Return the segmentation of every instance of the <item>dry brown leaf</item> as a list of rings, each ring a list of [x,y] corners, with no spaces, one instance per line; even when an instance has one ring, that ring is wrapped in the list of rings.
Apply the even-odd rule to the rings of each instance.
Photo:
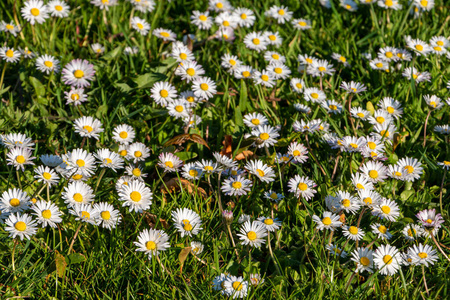
[[[171,193],[172,191],[176,191],[180,190],[180,181],[184,190],[191,194],[195,193],[196,190],[198,192],[196,193],[204,198],[207,198],[207,194],[205,190],[201,187],[197,187],[193,184],[187,180],[182,178],[180,180],[176,177],[165,182],[165,187],[164,184],[161,188],[161,192],[165,194],[166,193]]]
[[[187,247],[183,249],[182,249],[178,256],[180,264],[180,273],[182,273],[183,266],[186,259],[191,251],[192,248],[191,247]]]
[[[254,153],[252,151],[248,150],[245,150],[243,151],[237,155],[236,154],[235,160],[242,160],[247,158],[253,155]]]
[[[222,143],[224,146],[220,152],[220,154],[226,156],[230,158],[232,157],[232,136],[230,135],[225,135],[224,140]]]

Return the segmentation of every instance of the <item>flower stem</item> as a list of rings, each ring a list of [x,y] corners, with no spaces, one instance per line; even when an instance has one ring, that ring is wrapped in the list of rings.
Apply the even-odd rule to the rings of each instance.
[[[18,280],[17,279],[15,271],[15,253],[16,247],[18,243],[18,241],[16,238],[14,241],[14,245],[12,253],[12,265],[14,280]]]
[[[106,171],[106,168],[103,168],[98,178],[94,192],[94,196],[98,188],[102,178]]]
[[[424,127],[424,136],[423,147],[425,147],[426,143],[426,133],[428,120],[432,111],[433,110],[430,110],[427,115]]]
[[[227,228],[231,241],[237,257],[238,259],[238,261],[240,261],[239,254],[236,247],[234,239],[232,235],[231,229],[229,224],[226,224]]]
[[[449,262],[450,262],[450,259],[445,253],[442,249],[434,236],[433,232],[431,231],[433,230],[429,231],[430,235],[431,235],[432,239],[440,251]]]
[[[83,223],[80,222],[80,224],[77,229],[73,238],[69,247],[68,253],[69,255],[73,247],[75,241],[77,237]]]
[[[444,215],[445,215],[443,208],[442,200],[443,194],[443,190],[444,182],[446,177],[447,171],[447,169],[445,169],[443,177],[440,188],[440,206],[441,214]]]
[[[22,189],[22,184],[20,179],[20,175],[18,170],[16,170],[16,174],[20,189]]]
[[[424,283],[425,289],[427,293],[428,297],[429,295],[429,293],[427,285],[426,278],[425,274],[424,265],[422,265],[422,271]]]
[[[271,246],[270,239],[270,231],[268,231],[268,239],[267,243],[268,243],[269,252],[276,268],[279,275],[280,273],[281,275],[281,272],[278,265],[277,261],[275,260]]]
[[[3,85],[4,77],[7,67],[8,64],[5,62],[2,73],[0,80],[0,93],[3,88]]]
[[[346,293],[354,277],[357,273],[358,272],[353,272],[353,273],[346,285],[345,290]]]

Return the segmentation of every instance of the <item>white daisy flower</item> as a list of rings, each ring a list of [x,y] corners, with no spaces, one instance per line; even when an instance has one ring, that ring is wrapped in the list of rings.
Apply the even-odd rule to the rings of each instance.
[[[227,11],[225,11],[220,13],[215,17],[214,21],[221,29],[230,28],[235,29],[238,25],[238,20],[235,16],[235,15]]]
[[[331,255],[340,257],[345,258],[346,258],[348,254],[336,245],[331,244],[327,244],[325,248],[329,251]]]
[[[118,210],[114,209],[113,205],[109,204],[105,202],[100,202],[102,203],[98,203],[94,204],[94,209],[97,210],[98,214],[98,225],[104,228],[111,230],[114,228],[121,222],[121,218],[120,213]]]
[[[25,165],[33,165],[35,164],[31,161],[35,159],[36,158],[32,156],[32,152],[30,149],[26,148],[18,147],[13,147],[7,154],[7,165],[11,165],[15,167],[17,171],[20,169],[23,171],[25,170]]]
[[[263,51],[267,49],[268,42],[266,38],[263,33],[259,32],[250,32],[245,36],[244,41],[245,46],[249,49],[258,51],[259,52]]]
[[[158,256],[161,251],[167,250],[170,246],[169,240],[169,236],[162,230],[146,229],[140,232],[138,237],[138,241],[133,243],[139,248],[135,251],[141,251],[148,255],[150,260],[153,256]]]
[[[239,60],[237,56],[226,53],[221,58],[221,66],[228,69],[232,69],[233,70],[242,65],[242,61]]]
[[[357,198],[353,196],[348,192],[344,191],[337,191],[336,193],[336,197],[334,197],[334,204],[332,204],[340,210],[338,211],[343,210],[347,213],[349,213],[356,214],[358,210],[359,210],[361,205]]]
[[[198,27],[199,29],[204,30],[208,30],[212,27],[213,23],[213,19],[209,16],[209,12],[208,11],[202,12],[195,10],[190,17],[191,21],[191,23]]]
[[[238,298],[243,298],[247,296],[248,292],[248,281],[244,281],[242,277],[231,276],[233,275],[226,277],[226,278],[223,283],[224,294],[233,299]]]
[[[260,222],[256,221],[252,222],[248,220],[241,226],[240,231],[237,235],[240,239],[243,245],[249,245],[252,247],[261,248],[259,247],[267,241],[264,239],[267,235],[267,231],[264,225]]]
[[[149,148],[144,145],[144,144],[139,142],[135,142],[135,143],[130,144],[127,149],[127,155],[133,159],[134,163],[140,162],[143,161],[150,156],[150,152]]]
[[[61,197],[69,208],[81,205],[82,204],[90,204],[94,199],[93,189],[85,183],[81,181],[76,181],[74,182],[70,182],[67,187],[64,187],[64,192],[61,193]]]
[[[397,163],[398,166],[406,171],[405,176],[405,180],[413,182],[420,178],[423,172],[423,168],[421,163],[415,158],[411,158],[407,157],[405,158],[401,158]]]
[[[439,258],[436,251],[429,245],[422,245],[420,242],[418,245],[414,245],[408,249],[408,253],[410,256],[412,260],[412,264],[415,265],[423,265],[426,267],[433,265]]]
[[[158,160],[159,158],[158,166],[164,169],[165,172],[176,172],[183,163],[178,157],[172,153],[168,152],[164,152],[159,155]]]
[[[51,169],[47,166],[39,166],[38,168],[34,169],[34,171],[37,175],[34,176],[38,181],[47,184],[49,187],[59,182],[59,177],[54,170]]]
[[[66,169],[71,173],[81,174],[84,176],[90,177],[94,173],[95,167],[95,159],[93,155],[85,150],[81,149],[75,149],[72,151],[62,155],[64,161],[67,165]]]
[[[42,224],[42,227],[51,226],[49,227],[56,228],[58,223],[62,223],[61,213],[56,205],[50,202],[40,200],[33,204],[31,208],[35,213],[32,214],[36,216],[36,220],[38,224]]]
[[[151,89],[151,96],[154,101],[158,104],[164,107],[168,105],[170,103],[175,99],[177,98],[177,92],[174,86],[172,85],[168,82],[156,82]]]
[[[275,139],[279,137],[279,133],[278,133],[276,128],[269,125],[260,125],[252,129],[251,135],[256,137],[258,138],[257,145],[258,148],[268,147],[273,146],[278,141]]]
[[[212,10],[216,12],[227,11],[231,10],[232,8],[231,4],[226,0],[209,0],[209,5],[208,10]]]
[[[40,156],[40,159],[43,164],[50,167],[56,167],[60,165],[63,161],[61,157],[57,155],[47,154],[45,154]]]
[[[52,17],[64,18],[69,16],[70,8],[64,1],[58,0],[52,0],[47,3],[48,14],[49,12]]]
[[[98,225],[98,221],[99,213],[92,205],[88,204],[80,204],[82,205],[73,206],[72,209],[69,209],[69,213],[75,216],[75,220],[91,224],[92,225]]]
[[[185,208],[181,209],[179,208],[171,213],[175,228],[181,233],[181,237],[187,236],[191,237],[198,234],[203,228],[201,227],[202,223],[199,215],[195,212],[189,209]]]
[[[442,101],[442,99],[434,95],[424,95],[423,97],[428,106],[429,106],[434,110],[438,110],[444,106],[444,104]]]
[[[247,8],[239,7],[240,8],[236,8],[233,12],[234,17],[237,21],[239,27],[246,27],[248,28],[252,26],[256,20],[256,15],[255,17],[254,12]]]
[[[29,149],[32,150],[35,144],[32,139],[27,137],[25,134],[19,133],[10,133],[6,135],[0,135],[0,143],[4,146],[5,146],[10,150],[16,147]]]
[[[191,113],[191,109],[187,107],[187,102],[181,99],[178,99],[171,102],[167,105],[168,114],[178,119],[179,118],[184,118],[189,117],[190,113]]]
[[[249,79],[253,78],[253,73],[255,70],[250,66],[245,65],[241,65],[237,67],[236,67],[233,74],[236,79]]]
[[[99,120],[94,118],[90,116],[84,116],[79,118],[74,121],[74,126],[75,132],[79,133],[81,137],[95,138],[97,141],[99,138],[99,133],[103,132],[102,124]]]
[[[349,83],[343,81],[340,87],[349,93],[358,94],[367,90],[367,89],[364,84],[357,82],[352,81]]]
[[[17,32],[18,34],[21,30],[20,26],[16,25],[13,21],[8,22],[8,23],[3,20],[1,21],[0,22],[0,31],[8,32],[14,36],[15,37],[17,36]]]
[[[290,83],[290,85],[293,91],[300,94],[301,92],[302,94],[305,87],[305,84],[303,80],[298,78],[291,78]]]
[[[377,235],[377,238],[382,239],[389,240],[392,238],[392,234],[390,233],[388,228],[386,226],[379,223],[375,223],[371,225],[372,232]]]
[[[235,38],[235,34],[233,28],[229,27],[225,27],[227,28],[219,28],[219,30],[215,33],[214,37],[219,40],[224,41],[231,43],[233,42]]]
[[[13,188],[3,192],[0,199],[0,208],[2,211],[6,211],[10,213],[22,212],[28,209],[30,205],[30,198],[27,193],[17,188]]]
[[[399,250],[395,246],[387,245],[380,245],[373,254],[374,259],[373,259],[376,266],[378,268],[381,275],[392,275],[396,273],[400,267],[401,261],[401,256]]]
[[[339,63],[341,63],[346,67],[350,67],[350,64],[348,62],[346,57],[338,53],[334,53],[330,56]]]
[[[355,272],[361,272],[366,271],[369,273],[373,273],[373,251],[367,248],[358,247],[357,249],[353,250],[351,260],[355,262],[356,264],[356,268]]]
[[[432,51],[432,48],[425,42],[418,39],[410,39],[407,43],[407,47],[413,50],[416,54],[420,56],[423,55],[425,56]]]
[[[369,62],[370,67],[375,70],[381,70],[385,71],[389,70],[389,63],[385,61],[378,58],[375,58]]]
[[[123,124],[116,126],[113,131],[113,136],[112,138],[117,142],[121,144],[127,145],[133,142],[133,141],[135,137],[135,132],[134,128],[127,124]]]
[[[341,104],[338,102],[334,100],[326,100],[320,103],[322,107],[324,107],[327,112],[329,113],[338,114],[342,113],[343,108]]]
[[[307,73],[313,76],[314,77],[322,77],[325,75],[332,75],[335,71],[332,64],[329,64],[327,60],[314,60],[312,64],[308,66],[307,71]]]
[[[249,192],[252,185],[252,181],[247,179],[246,179],[240,175],[237,175],[239,176],[229,178],[224,180],[221,189],[224,194],[230,196],[240,196],[245,195]]]
[[[237,162],[232,159],[227,157],[223,155],[218,152],[214,152],[213,155],[219,165],[219,167],[221,166],[227,168],[237,168]],[[240,174],[235,174],[238,175]]]
[[[353,117],[356,118],[363,120],[367,120],[370,116],[370,112],[361,108],[362,107],[353,107],[350,112]]]
[[[400,213],[400,211],[398,206],[394,201],[389,199],[383,198],[381,202],[378,206],[374,206],[372,212],[373,215],[377,216],[382,219],[386,219],[389,221],[394,221],[399,217]]]
[[[285,197],[282,194],[274,192],[275,191],[270,190],[266,192],[264,192],[264,197],[269,200],[274,202],[277,203]]]
[[[41,56],[36,59],[36,65],[37,69],[44,73],[49,74],[52,72],[57,73],[58,73],[60,68],[59,64],[60,62],[55,57],[46,54]]]
[[[94,77],[95,73],[94,66],[86,60],[78,59],[74,59],[63,68],[62,73],[62,78],[65,84],[73,86],[80,88],[84,88],[85,87],[90,86],[90,82]]]
[[[265,227],[267,231],[274,232],[279,229],[281,228],[281,224],[282,224],[277,218],[273,218],[267,217],[261,216],[263,217],[259,217],[255,222],[260,222]]]
[[[99,167],[112,169],[115,172],[117,172],[117,169],[122,169],[124,161],[120,155],[105,148],[102,149],[98,149],[95,154],[94,152],[94,157],[96,157],[99,162]]]
[[[306,176],[295,175],[295,176],[288,181],[289,192],[294,193],[296,198],[302,197],[303,198],[307,201],[309,201],[314,195],[317,191],[313,189],[316,185],[315,183]]]
[[[200,170],[202,173],[211,174],[215,172],[216,172],[218,165],[217,167],[217,163],[215,163],[211,160],[205,160],[203,159],[200,161],[195,162],[196,168]]]
[[[295,141],[291,143],[288,148],[287,154],[293,157],[293,160],[298,163],[305,163],[308,158],[308,151],[306,147],[302,144],[299,143]]]
[[[368,191],[373,190],[373,183],[369,181],[366,177],[360,173],[355,173],[351,175],[352,184],[353,184],[356,190],[356,191],[360,192],[361,191]]]
[[[36,221],[32,220],[31,216],[27,214],[20,215],[19,213],[15,214],[10,214],[5,221],[6,226],[5,230],[10,233],[9,237],[14,238],[18,237],[22,240],[25,238],[30,240],[31,236],[35,235],[37,231]]]
[[[291,23],[295,29],[300,30],[304,30],[311,29],[311,21],[306,19],[300,18],[298,19],[293,19],[291,22]]]
[[[198,168],[199,167],[195,164],[197,163],[186,163],[188,164],[184,164],[182,168],[182,175],[185,179],[190,180],[196,180],[200,179],[203,174],[202,169]]]
[[[166,42],[171,41],[173,42],[176,41],[177,35],[172,31],[168,29],[160,28],[153,30],[153,35],[154,35],[158,38],[162,39]]]
[[[207,77],[197,77],[199,78],[195,78],[193,82],[192,89],[195,95],[200,98],[208,100],[208,99],[213,97],[213,95],[217,92],[216,87],[216,83],[209,78]]]
[[[407,224],[402,231],[403,234],[406,240],[407,239],[409,241],[413,241],[418,237],[422,235],[423,235],[423,229],[418,225],[414,224],[410,223],[412,224]]]
[[[91,45],[91,48],[93,52],[97,54],[97,55],[102,54],[105,52],[105,47],[102,45],[98,43],[95,43]]]
[[[287,7],[285,6],[279,6],[273,5],[269,10],[265,12],[265,15],[275,19],[276,21],[277,19],[278,24],[283,24],[286,22],[290,21],[293,15],[293,12],[289,11]]]
[[[334,231],[334,229],[341,226],[342,222],[339,221],[340,217],[339,216],[327,211],[326,210],[323,214],[323,218],[318,217],[317,215],[313,215],[313,221],[317,223],[317,225],[316,229],[320,230],[327,229]]]
[[[264,70],[260,72],[260,71],[255,70],[252,75],[254,81],[256,85],[263,85],[263,86],[271,88],[271,87],[275,86],[276,82],[276,77],[272,74],[274,73]]]
[[[306,88],[304,89],[303,96],[306,101],[310,101],[314,103],[320,103],[326,100],[326,94],[318,88],[313,87],[311,88]]]
[[[290,76],[291,72],[289,68],[281,62],[273,62],[267,66],[267,70],[273,75],[275,79],[286,79]]]
[[[363,164],[360,170],[367,178],[370,182],[374,183],[382,182],[388,177],[387,174],[387,168],[382,164],[383,163],[370,161],[364,164]]]
[[[129,211],[132,212],[141,213],[144,211],[149,209],[152,202],[153,195],[150,188],[146,187],[145,183],[141,182],[142,181],[132,180],[126,185],[122,185],[122,186],[118,193],[119,195],[119,200],[124,202],[122,206],[124,207],[129,206]]]
[[[398,119],[400,118],[403,113],[403,109],[400,102],[390,97],[384,97],[378,104],[378,106],[390,114],[393,118]]]
[[[88,101],[87,97],[88,97],[83,88],[75,88],[73,86],[69,92],[64,92],[66,100],[66,104],[69,105],[71,104],[75,106],[80,105],[84,102]]]
[[[283,39],[280,35],[279,32],[264,32],[264,35],[267,39],[268,44],[276,46],[276,47],[281,46]]]
[[[261,125],[267,125],[268,123],[268,119],[262,114],[254,112],[255,113],[250,113],[245,115],[243,119],[245,125],[249,127],[250,128],[254,128]]]
[[[150,30],[150,24],[145,20],[135,16],[131,20],[131,24],[132,28],[139,32],[142,36],[146,36]]]
[[[193,241],[190,243],[191,251],[192,253],[197,256],[203,252],[204,246],[201,242]]]
[[[385,9],[401,10],[402,9],[402,5],[400,4],[398,0],[378,0],[377,2],[378,6],[379,6]]]
[[[47,7],[42,0],[29,0],[24,3],[24,7],[21,8],[21,13],[23,18],[28,21],[31,25],[35,25],[35,23],[40,24],[44,23],[47,18],[49,17],[48,14],[48,9]]]

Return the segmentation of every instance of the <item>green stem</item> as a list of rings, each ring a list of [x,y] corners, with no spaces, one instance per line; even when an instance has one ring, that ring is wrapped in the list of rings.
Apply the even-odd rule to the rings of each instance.
[[[99,186],[101,180],[106,171],[106,168],[103,168],[98,178],[94,192],[94,196]]]
[[[7,67],[8,63],[5,62],[5,65],[4,65],[0,81],[0,93],[1,93],[3,85],[4,77]]]
[[[441,184],[440,191],[440,206],[441,214],[444,215],[445,215],[443,208],[442,200],[443,194],[443,190],[444,182],[446,177],[447,171],[447,169],[445,169],[443,177]]]
[[[22,184],[20,179],[20,175],[18,170],[16,170],[16,174],[19,185],[19,188],[22,189]]]

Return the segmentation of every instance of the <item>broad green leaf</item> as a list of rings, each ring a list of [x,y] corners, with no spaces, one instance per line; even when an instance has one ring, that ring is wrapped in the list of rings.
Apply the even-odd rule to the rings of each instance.
[[[167,78],[164,74],[158,73],[147,73],[134,78],[133,81],[137,84],[137,88],[140,89],[148,88],[152,87],[154,83],[165,80]]]

